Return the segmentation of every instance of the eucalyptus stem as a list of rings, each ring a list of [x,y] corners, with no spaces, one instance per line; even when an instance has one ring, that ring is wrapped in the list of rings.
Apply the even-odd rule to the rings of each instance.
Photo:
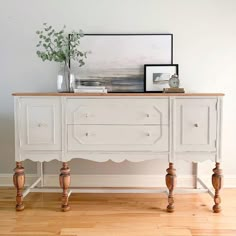
[[[52,26],[48,26],[46,22],[43,25],[43,29],[35,32],[39,36],[39,41],[37,45],[38,50],[36,52],[39,57],[44,61],[48,60],[49,61],[62,62],[66,63],[70,60],[78,60],[79,66],[83,66],[85,64],[84,60],[87,56],[87,52],[82,52],[79,48],[80,40],[84,35],[82,31],[77,32],[73,31],[70,35],[65,32],[66,25],[60,31],[56,31]]]

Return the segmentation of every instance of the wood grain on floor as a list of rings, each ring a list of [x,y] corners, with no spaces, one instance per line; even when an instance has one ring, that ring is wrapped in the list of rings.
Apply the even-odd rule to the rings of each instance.
[[[167,196],[163,194],[82,194],[72,193],[70,200],[71,211],[67,212],[61,212],[60,207],[60,203],[61,195],[57,193],[30,193],[25,199],[25,210],[21,212],[15,212],[15,190],[11,188],[0,188],[0,236],[16,235],[33,236],[41,235],[82,236],[187,236],[236,236],[236,189],[226,189],[222,190],[222,205],[223,211],[217,214],[212,212],[213,199],[207,193],[193,194],[175,194],[175,213],[167,213],[165,209],[167,205]]]

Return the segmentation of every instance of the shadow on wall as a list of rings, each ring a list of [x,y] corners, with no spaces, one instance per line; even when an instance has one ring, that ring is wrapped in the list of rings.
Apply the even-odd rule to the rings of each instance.
[[[101,162],[97,162],[81,159],[75,159],[68,162],[72,174],[87,175],[85,174],[94,175],[165,175],[168,164],[167,160],[161,159],[149,160],[141,162],[133,162],[125,161],[120,163],[116,163],[111,161]],[[58,174],[60,169],[62,165],[59,161],[54,160],[45,164],[44,167],[45,174]],[[192,173],[192,169],[191,168],[192,164],[188,162],[182,161],[177,161],[176,166],[178,173],[185,174],[183,175],[188,175]]]
[[[0,151],[1,149],[0,156],[0,173],[3,174],[8,174],[13,173],[13,169],[15,168],[15,158],[14,154],[15,150],[14,145],[14,119],[13,114],[9,114],[9,116],[4,115],[0,113]],[[30,173],[35,173],[36,171],[36,164],[31,161],[24,161],[24,166],[27,172]]]

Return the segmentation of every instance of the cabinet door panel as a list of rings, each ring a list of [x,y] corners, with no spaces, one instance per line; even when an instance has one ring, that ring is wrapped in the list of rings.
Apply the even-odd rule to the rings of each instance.
[[[216,107],[216,99],[195,99],[176,99],[176,151],[216,151],[216,120],[217,116]]]
[[[57,98],[21,98],[20,101],[19,115],[20,133],[20,148],[24,150],[61,150],[61,125],[60,100]]]

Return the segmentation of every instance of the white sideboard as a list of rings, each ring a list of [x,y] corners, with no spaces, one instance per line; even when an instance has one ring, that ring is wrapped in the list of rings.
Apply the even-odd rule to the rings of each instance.
[[[16,165],[14,177],[14,183],[17,189],[16,210],[24,210],[22,191],[24,187],[25,176],[22,161],[27,159],[40,162],[58,160],[63,163],[60,176],[60,185],[63,189],[62,202],[62,211],[69,211],[68,196],[68,190],[70,182],[70,170],[67,162],[74,158],[81,158],[101,162],[109,160],[119,162],[126,160],[135,162],[159,158],[166,160],[169,164],[166,177],[166,184],[169,191],[167,211],[172,212],[174,208],[173,190],[175,186],[176,178],[174,166],[175,160],[182,159],[193,162],[209,160],[216,161],[216,166],[213,170],[212,181],[215,190],[213,212],[220,212],[220,199],[219,192],[221,188],[222,172],[220,168],[221,156],[221,146],[222,94],[157,94],[153,93],[115,94],[39,93],[14,93],[15,109],[15,155]]]

